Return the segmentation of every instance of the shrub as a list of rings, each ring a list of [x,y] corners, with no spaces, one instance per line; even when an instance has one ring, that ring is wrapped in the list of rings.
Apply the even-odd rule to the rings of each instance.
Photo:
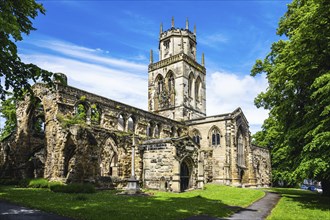
[[[91,184],[71,183],[73,184],[64,185],[56,184],[50,186],[50,190],[54,192],[71,193],[95,193],[95,187]]]
[[[48,188],[48,184],[49,184],[48,180],[43,178],[38,178],[36,179],[30,179],[28,185],[29,188]]]

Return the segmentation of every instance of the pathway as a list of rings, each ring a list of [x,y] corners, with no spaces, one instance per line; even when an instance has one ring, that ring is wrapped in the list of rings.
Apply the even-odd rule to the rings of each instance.
[[[256,202],[246,208],[242,208],[241,210],[229,217],[224,219],[224,218],[221,219],[212,217],[205,215],[200,215],[187,218],[184,220],[263,220],[270,214],[271,210],[275,207],[278,202],[280,198],[280,195],[275,193],[269,192],[265,192],[266,194],[265,196]]]
[[[6,201],[0,200],[0,220],[72,220],[72,219],[65,217],[40,211],[35,209],[28,208],[10,203]]]

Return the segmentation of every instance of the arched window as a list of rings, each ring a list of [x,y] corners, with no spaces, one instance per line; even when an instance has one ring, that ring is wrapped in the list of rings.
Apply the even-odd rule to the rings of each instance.
[[[245,166],[244,153],[244,141],[243,136],[241,132],[240,131],[238,135],[237,146],[237,164],[240,166]]]
[[[153,124],[151,121],[150,124],[149,122],[146,130],[146,133],[147,137],[152,137],[153,136],[152,127],[153,129]]]
[[[128,120],[128,131],[130,132],[134,132],[135,128],[134,130],[135,126],[135,121],[131,116]]]
[[[160,136],[160,125],[156,124],[154,130],[154,136],[155,138],[159,138]]]
[[[200,144],[200,142],[201,136],[199,131],[198,130],[194,130],[193,133],[193,141],[198,144]]]
[[[163,92],[164,86],[164,81],[163,76],[159,74],[156,78],[156,82],[157,90],[156,90],[158,94],[161,94],[162,90]]]
[[[218,129],[217,128],[213,128],[211,134],[211,145],[214,146],[219,146],[220,144],[220,133]]]
[[[101,111],[99,107],[95,104],[92,104],[91,107],[91,120],[92,124],[100,124],[101,118]]]
[[[119,115],[118,120],[118,130],[120,131],[124,131],[125,129],[125,123],[124,119],[122,115]]]
[[[79,120],[86,121],[87,117],[88,108],[86,103],[80,102],[75,105],[75,117]]]
[[[198,77],[195,83],[195,97],[196,101],[201,101],[201,96],[200,98],[201,94],[201,81],[200,77]]]
[[[189,97],[192,97],[193,94],[192,93],[193,89],[192,86],[193,88],[194,76],[192,72],[191,72],[189,76],[188,83],[188,93]]]
[[[168,90],[170,93],[174,92],[175,88],[173,87],[175,86],[174,81],[174,76],[173,72],[170,71],[167,76],[167,82]]]

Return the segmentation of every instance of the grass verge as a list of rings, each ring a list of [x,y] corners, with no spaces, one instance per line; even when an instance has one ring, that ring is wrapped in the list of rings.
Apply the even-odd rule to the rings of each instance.
[[[326,197],[311,191],[296,189],[278,188],[274,188],[270,190],[281,194],[282,197],[276,207],[272,211],[270,215],[266,220],[298,220],[311,220],[309,219],[317,220],[330,219],[330,197]]]
[[[132,196],[116,195],[117,191],[113,190],[103,191],[99,191],[93,194],[76,194],[54,193],[48,189],[32,188],[17,188],[5,186],[0,188],[0,198],[35,208],[54,213],[79,219],[118,219],[122,220],[129,219],[181,219],[196,215],[205,214],[215,217],[225,217],[230,215],[237,210],[237,206],[245,207],[264,196],[264,192],[258,190],[237,188],[232,187],[209,184],[205,190],[198,190],[182,193],[172,193],[153,191],[147,191],[153,196]]]

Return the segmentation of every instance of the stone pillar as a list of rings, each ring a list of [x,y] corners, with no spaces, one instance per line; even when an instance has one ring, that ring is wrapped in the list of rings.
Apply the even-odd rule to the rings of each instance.
[[[204,186],[204,163],[203,165],[204,159],[204,153],[203,151],[199,151],[198,154],[198,170],[197,187],[199,188],[203,188]]]

